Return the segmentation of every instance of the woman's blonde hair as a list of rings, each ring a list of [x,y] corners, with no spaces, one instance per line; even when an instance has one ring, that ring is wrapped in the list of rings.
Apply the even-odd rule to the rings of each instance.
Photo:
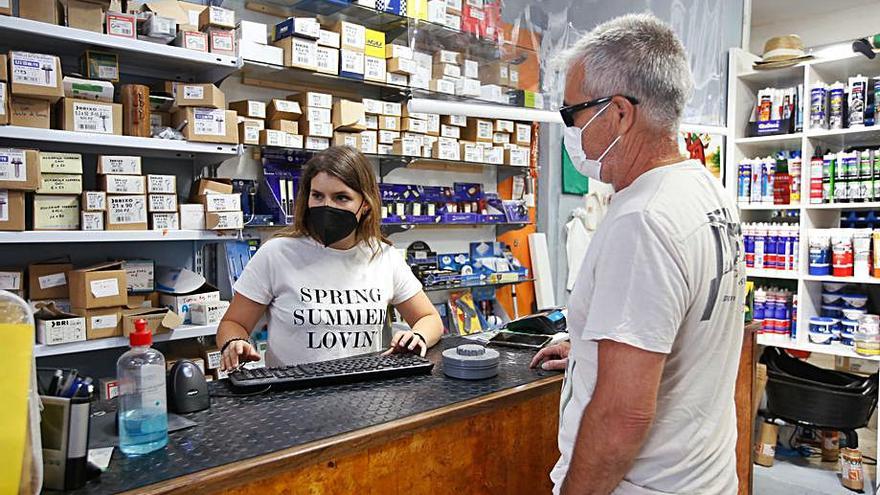
[[[311,192],[311,180],[322,171],[340,180],[347,186],[362,195],[364,203],[369,206],[363,212],[356,230],[356,242],[365,242],[378,253],[379,242],[392,243],[381,233],[380,216],[381,200],[377,180],[371,163],[363,154],[349,146],[333,146],[313,156],[306,164],[302,173],[295,202],[293,223],[276,234],[275,237],[299,237],[308,236],[318,239],[316,235],[310,231],[306,220],[308,212],[308,203]]]

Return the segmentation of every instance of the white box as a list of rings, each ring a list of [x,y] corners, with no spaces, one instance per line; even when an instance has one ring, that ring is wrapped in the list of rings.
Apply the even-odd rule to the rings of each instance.
[[[462,78],[455,81],[455,94],[460,96],[481,97],[481,85],[479,80]]]
[[[391,145],[384,144],[381,144],[377,145],[377,154],[380,155],[393,155],[393,146]]]
[[[395,141],[394,146],[399,146],[400,150],[397,154],[404,156],[420,156],[422,149],[422,142],[421,138],[411,137],[405,137]]]
[[[225,314],[230,304],[228,301],[213,301],[195,304],[190,307],[192,325],[215,325],[219,323]]]
[[[236,28],[236,36],[238,40],[251,42],[266,45],[268,42],[268,36],[269,30],[268,25],[256,22],[241,20]]]
[[[97,174],[141,175],[141,156],[114,156],[102,155],[98,157]]]
[[[455,95],[456,86],[455,82],[451,80],[441,79],[432,79],[430,82],[430,90],[435,92],[447,94],[451,95]]]
[[[487,163],[495,165],[503,165],[505,157],[505,149],[502,147],[493,147],[489,148],[485,148],[483,153],[484,161]]]
[[[107,197],[107,214],[106,227],[122,224],[147,224],[148,220],[146,202],[146,196],[142,195],[112,195]]]
[[[400,133],[396,131],[380,130],[378,133],[378,143],[391,146],[394,142],[394,140],[400,138]]]
[[[145,176],[135,175],[104,175],[103,178],[106,194],[145,194],[146,188]]]
[[[386,73],[386,60],[383,58],[364,56],[364,79],[369,81],[382,82],[386,82],[386,78],[391,75]]]
[[[311,124],[317,122],[324,122],[328,123],[332,122],[332,114],[330,108],[321,108],[309,106],[310,107],[305,107],[306,113],[302,116]]]
[[[436,158],[448,160],[460,160],[461,153],[460,152],[460,148],[458,140],[441,138],[433,145],[436,152],[434,155]]]
[[[173,194],[151,194],[148,198],[148,211],[152,213],[176,213],[178,209],[177,195]]]
[[[377,150],[378,140],[377,131],[373,130],[366,131],[361,131],[361,152],[367,154],[376,154]]]
[[[238,50],[239,56],[243,59],[278,66],[284,66],[284,53],[282,48],[270,45],[266,45],[243,40],[238,43]]]
[[[419,66],[415,74],[409,77],[409,83],[410,87],[415,88],[428,90],[430,87],[432,76],[432,68]]]
[[[196,294],[177,295],[160,293],[160,305],[168,308],[175,312],[183,318],[183,324],[191,324],[191,306],[195,304],[203,303],[220,300],[220,294],[219,290],[201,292]],[[207,283],[201,289],[210,287]]]
[[[155,213],[151,214],[152,222],[151,226],[153,230],[166,230],[170,231],[175,230],[180,230],[179,214],[175,212],[173,213]]]
[[[378,130],[379,126],[379,115],[365,114],[365,126],[367,130]]]
[[[382,115],[392,116],[396,116],[398,117],[402,116],[402,108],[401,103],[391,102],[383,102],[383,108]]]
[[[176,176],[172,175],[167,175],[147,174],[147,194],[176,194]]]
[[[81,317],[68,318],[53,320],[36,320],[37,326],[37,340],[40,344],[49,345],[61,344],[86,340],[86,325],[85,318]]]
[[[239,211],[241,210],[241,194],[206,194],[202,196],[204,206],[207,213],[214,212]]]
[[[435,24],[446,25],[447,9],[446,0],[428,0],[428,21]]]
[[[385,82],[391,85],[405,87],[409,85],[409,77],[405,75],[393,73],[387,73]]]
[[[515,130],[514,122],[509,120],[495,120],[495,132],[502,132],[512,134]]]
[[[104,212],[100,211],[81,211],[81,222],[80,226],[82,231],[104,231]]]
[[[394,44],[386,44],[386,58],[396,58],[413,59],[413,50],[409,46]]]
[[[320,29],[319,34],[318,42],[319,46],[327,47],[331,48],[340,49],[340,34],[329,30]]]
[[[529,166],[529,148],[519,147],[511,148],[506,151],[507,164],[513,166],[520,166],[525,167]]]
[[[461,143],[461,147],[463,148],[463,153],[462,160],[468,162],[484,162],[484,147],[476,143]]]
[[[323,137],[308,136],[305,140],[304,147],[305,149],[310,150],[320,151],[329,148],[330,144],[329,138]]]
[[[340,52],[340,75],[347,77],[352,77],[357,78],[364,75],[365,67],[365,56],[363,52],[346,49],[342,49]]]
[[[179,204],[180,224],[181,229],[186,230],[205,230],[205,212],[203,204]]]
[[[532,132],[530,124],[525,124],[515,123],[515,140],[518,145],[529,145],[531,142],[531,138]]]
[[[440,133],[440,114],[427,114],[427,133],[437,135]]]
[[[463,77],[473,79],[479,79],[479,62],[472,60],[464,60],[462,70]]]
[[[441,125],[441,137],[455,139],[460,139],[460,132],[461,128],[457,126],[445,125]]]
[[[362,101],[364,108],[365,114],[370,115],[370,114],[377,115],[381,115],[383,112],[383,102],[379,100],[364,98]]]
[[[284,60],[285,64],[289,64],[294,67],[310,70],[317,70],[317,48],[318,46],[316,41],[292,37],[292,48],[290,60]]]
[[[339,71],[339,50],[335,48],[322,46],[318,46],[316,53],[316,62],[317,72],[334,75],[338,75]]]
[[[155,263],[151,260],[136,260],[127,260],[123,262],[123,268],[126,273],[126,278],[127,290],[130,292],[152,292],[155,288]]]
[[[446,20],[445,25],[449,28],[457,31],[461,31],[461,21],[462,19],[460,15],[456,14],[449,14],[449,12],[446,16]]]

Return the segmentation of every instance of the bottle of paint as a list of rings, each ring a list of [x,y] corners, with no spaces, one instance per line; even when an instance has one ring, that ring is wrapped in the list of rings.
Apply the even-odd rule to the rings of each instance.
[[[853,277],[853,243],[852,230],[848,229],[835,229],[831,236],[832,250],[832,275],[836,277]]]

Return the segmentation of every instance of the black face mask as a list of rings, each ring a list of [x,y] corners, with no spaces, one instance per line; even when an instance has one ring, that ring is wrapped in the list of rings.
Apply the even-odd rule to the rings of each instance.
[[[317,207],[310,207],[307,211],[306,223],[311,233],[316,236],[321,243],[326,247],[346,238],[357,228],[359,221],[356,215],[350,211],[329,206],[321,206]]]

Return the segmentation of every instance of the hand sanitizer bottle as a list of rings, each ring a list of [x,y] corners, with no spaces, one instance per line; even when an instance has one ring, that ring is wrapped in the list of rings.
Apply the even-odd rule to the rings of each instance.
[[[135,321],[135,331],[129,335],[131,349],[119,357],[117,364],[117,378],[119,382],[119,405],[118,424],[120,450],[127,455],[141,455],[163,448],[167,445],[168,437],[166,395],[166,375],[165,360],[162,354],[151,347],[153,337],[144,319]]]

